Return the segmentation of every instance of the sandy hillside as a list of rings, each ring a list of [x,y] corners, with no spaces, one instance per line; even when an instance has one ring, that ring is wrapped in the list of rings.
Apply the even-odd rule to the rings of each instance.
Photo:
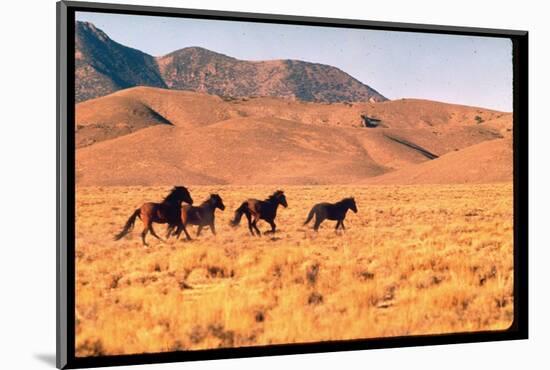
[[[359,180],[365,177],[384,173],[386,169],[374,161],[365,150],[362,144],[349,131],[339,128],[316,127],[274,118],[252,119],[248,117],[223,121],[215,124],[189,130],[165,126],[152,127],[126,136],[103,142],[79,150],[77,154],[77,177],[80,184],[116,185],[120,184],[151,185],[160,183],[211,184],[277,184],[340,183]]]
[[[470,146],[462,150],[446,154],[439,158],[411,166],[379,176],[368,179],[364,182],[371,184],[416,184],[477,183],[499,182],[510,181],[513,177],[513,151],[511,139],[497,139]]]
[[[449,153],[459,155],[464,149],[481,143],[511,137],[511,114],[471,107],[411,99],[377,103],[312,103],[273,98],[223,99],[217,96],[192,92],[140,87],[120,91],[110,95],[78,104],[76,108],[77,180],[80,185],[155,185],[180,183],[195,184],[315,184],[354,183],[437,159]],[[495,170],[490,166],[479,172],[478,182],[512,179],[502,175],[512,171],[500,170],[509,164],[505,155],[495,159]],[[381,120],[378,127],[366,128],[362,119],[364,115]],[[466,155],[470,167],[479,165],[474,155]],[[481,149],[479,155],[485,155]]]

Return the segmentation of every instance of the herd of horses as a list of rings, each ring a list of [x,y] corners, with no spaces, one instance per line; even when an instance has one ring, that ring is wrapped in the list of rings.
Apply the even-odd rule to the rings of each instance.
[[[168,224],[166,239],[174,235],[177,239],[183,231],[188,241],[192,239],[186,227],[190,225],[198,225],[197,238],[204,227],[208,227],[215,236],[215,209],[225,210],[225,206],[221,197],[217,194],[211,194],[208,199],[203,202],[198,206],[193,206],[193,200],[187,188],[183,186],[175,186],[161,203],[148,202],[137,208],[129,218],[121,231],[115,236],[115,240],[119,240],[130,233],[138,217],[143,223],[143,229],[141,236],[143,244],[147,247],[146,236],[149,232],[158,239],[162,240],[153,229],[153,223]],[[265,220],[272,228],[263,234],[275,233],[276,229],[275,219],[277,214],[278,206],[288,207],[287,201],[283,191],[277,190],[265,200],[247,199],[236,209],[234,219],[229,223],[234,227],[238,226],[243,215],[247,218],[249,231],[254,236],[262,236],[257,226],[258,220]],[[350,197],[333,204],[326,202],[315,204],[310,211],[304,224],[308,224],[315,216],[313,230],[318,231],[320,225],[325,219],[337,221],[335,228],[345,230],[344,221],[348,210],[358,213],[354,197]]]

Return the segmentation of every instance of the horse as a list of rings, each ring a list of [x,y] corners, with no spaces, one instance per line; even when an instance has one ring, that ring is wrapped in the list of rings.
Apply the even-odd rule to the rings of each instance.
[[[185,230],[185,227],[189,224],[194,225],[198,225],[198,228],[196,236],[198,237],[205,226],[209,226],[213,235],[216,235],[215,226],[215,210],[217,208],[223,211],[225,208],[222,198],[217,194],[211,194],[209,198],[197,207],[188,205],[183,205],[181,211],[181,225],[177,225],[177,230],[173,232],[178,239],[182,230]],[[172,230],[176,225],[170,225],[168,231],[167,237],[169,237],[172,232]],[[186,233],[187,240],[191,240],[190,235]]]
[[[167,223],[170,225],[179,225],[181,222],[181,206],[183,202],[193,205],[193,200],[188,190],[183,186],[175,186],[161,203],[154,203],[150,202],[144,203],[141,207],[136,209],[132,215],[130,216],[122,230],[113,239],[119,240],[130,232],[134,226],[136,218],[140,218],[143,222],[144,228],[141,234],[142,242],[144,246],[148,246],[145,238],[148,232],[158,239],[162,240],[155,232],[152,226],[153,222],[162,224]],[[186,233],[188,232],[184,229]]]
[[[308,224],[312,219],[315,214],[316,217],[313,229],[317,232],[321,223],[326,219],[337,221],[335,231],[340,227],[345,231],[344,221],[347,212],[350,208],[355,214],[358,211],[356,205],[355,200],[352,196],[348,198],[345,198],[338,202],[333,204],[324,202],[325,203],[319,203],[313,206],[307,217],[306,221],[304,222],[304,226]]]
[[[243,214],[247,217],[250,232],[254,237],[255,231],[259,237],[261,233],[257,226],[258,220],[262,219],[269,223],[272,229],[264,233],[275,233],[276,227],[274,220],[276,216],[278,206],[281,205],[286,208],[288,207],[287,201],[283,191],[278,190],[265,200],[249,199],[243,202],[239,208],[235,212],[235,217],[229,224],[234,227],[238,226]]]

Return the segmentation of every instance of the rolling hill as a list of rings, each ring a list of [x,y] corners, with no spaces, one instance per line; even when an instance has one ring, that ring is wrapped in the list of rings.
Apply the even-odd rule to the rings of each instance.
[[[368,179],[364,182],[370,184],[400,184],[404,185],[425,184],[447,184],[451,183],[466,184],[501,182],[511,181],[513,177],[513,151],[511,138],[493,140],[480,143],[455,152],[450,152],[437,159],[421,163],[379,176]]]
[[[76,105],[77,147],[81,147],[129,133],[156,124],[171,124],[182,127],[191,127],[200,126],[232,118],[247,117],[274,117],[306,124],[365,128],[362,116],[367,115],[381,119],[381,125],[375,129],[368,129],[372,137],[383,132],[389,139],[405,141],[415,141],[438,155],[482,141],[511,134],[511,114],[478,108],[413,99],[398,100],[381,103],[313,103],[265,97],[261,98],[223,98],[213,95],[183,91],[144,87],[137,87],[116,92],[110,95],[80,103]],[[484,121],[480,124],[476,117]]]
[[[188,184],[310,184],[414,182],[423,181],[462,182],[457,173],[464,173],[461,162],[468,169],[483,168],[476,175],[479,182],[511,178],[511,145],[507,154],[503,142],[511,142],[512,114],[471,107],[411,99],[373,103],[313,103],[267,97],[233,99],[193,92],[145,87],[136,87],[78,104],[76,108],[77,178],[78,185],[152,185],[181,183]],[[378,127],[366,127],[363,119],[365,115],[380,119]],[[415,171],[424,174],[421,180],[414,176]],[[491,168],[491,157],[497,164]]]
[[[341,128],[320,127],[274,118],[236,118],[193,129],[164,126],[154,126],[125,136],[95,144],[77,151],[77,179],[80,184],[114,185],[125,184],[148,185],[177,183],[196,184],[292,184],[337,183],[360,180],[365,177],[383,173],[385,169],[371,158],[351,132]]]

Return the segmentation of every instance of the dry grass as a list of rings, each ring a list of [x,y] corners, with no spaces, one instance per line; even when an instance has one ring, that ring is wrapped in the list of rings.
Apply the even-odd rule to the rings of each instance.
[[[280,210],[277,220],[280,230],[275,236],[250,237],[244,223],[236,230],[227,225],[235,208],[247,197],[265,197],[275,189],[271,187],[195,186],[189,188],[196,202],[213,192],[220,193],[227,207],[225,212],[218,211],[216,238],[207,229],[200,238],[190,242],[172,240],[163,243],[149,236],[151,247],[144,249],[139,238],[140,220],[131,236],[118,242],[112,240],[134,209],[145,201],[160,200],[169,187],[78,187],[77,192],[76,302],[77,306],[76,339],[76,356],[137,353],[373,337],[506,329],[513,319],[513,229],[511,184],[486,185],[390,186],[316,186],[284,187],[290,208]],[[301,226],[311,205],[321,200],[336,201],[348,195],[356,196],[359,214],[348,213],[345,233],[335,234],[333,222],[325,222],[316,236],[311,229]],[[156,225],[156,230],[164,234],[165,226]]]

